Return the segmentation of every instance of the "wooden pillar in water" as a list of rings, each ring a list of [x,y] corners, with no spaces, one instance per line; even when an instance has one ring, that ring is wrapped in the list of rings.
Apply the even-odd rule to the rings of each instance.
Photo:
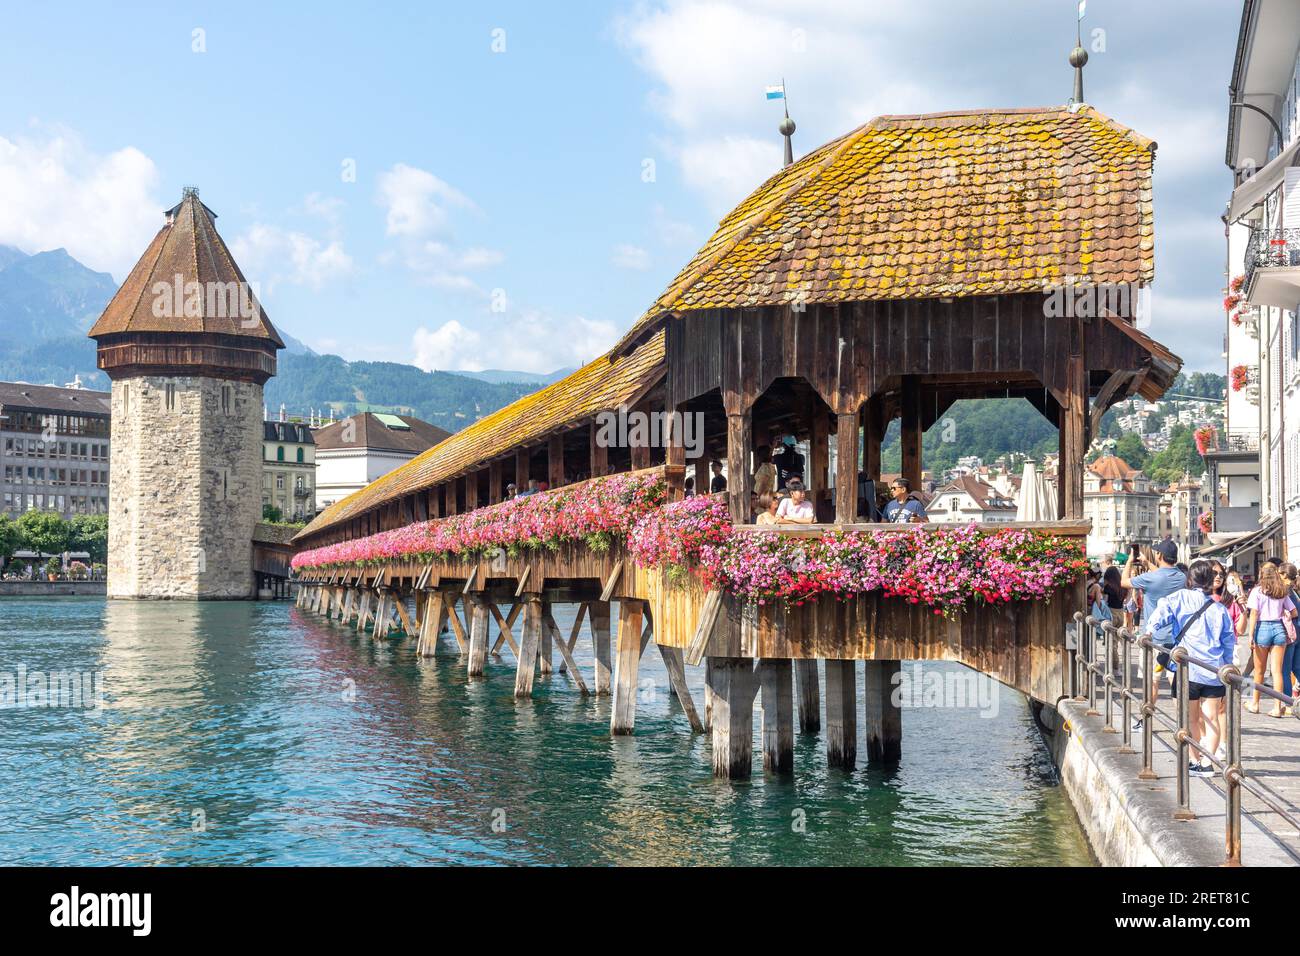
[[[748,522],[750,506],[749,496],[752,477],[748,468],[752,436],[751,428],[752,424],[750,409],[746,408],[743,412],[727,414],[727,494],[733,523],[738,525]],[[707,489],[696,488],[698,493],[706,493]]]
[[[542,604],[538,595],[530,593],[521,597],[524,607],[523,615],[524,623],[520,641],[514,695],[517,699],[531,697],[538,654],[539,639],[544,629],[543,624]]]
[[[598,695],[609,695],[611,688],[611,636],[610,627],[611,613],[610,602],[597,600],[588,603],[588,619],[593,641],[594,683],[594,692]]]
[[[865,662],[864,692],[866,749],[868,761],[891,763],[901,760],[901,737],[902,733],[901,706],[893,699],[897,686],[897,677],[901,672],[901,663],[897,660],[869,660]]]
[[[817,734],[821,728],[821,704],[817,659],[798,659],[793,662],[797,688],[799,731],[806,734]]]
[[[714,708],[714,693],[712,683],[713,658],[707,656],[704,660],[705,671],[704,694],[704,725],[707,730],[712,730]]]
[[[620,603],[619,614],[619,629],[615,661],[613,706],[611,714],[611,733],[617,735],[631,734],[634,730],[636,697],[644,611],[643,601],[627,600]]]
[[[826,681],[826,745],[828,766],[852,769],[856,762],[857,717],[856,704],[856,673],[855,660],[827,659],[825,663]]]
[[[469,633],[469,648],[467,670],[468,676],[480,676],[484,674],[488,648],[488,637],[490,613],[484,598],[476,594],[466,594],[465,603],[470,612]]]
[[[753,705],[755,680],[753,661],[748,658],[713,657],[708,679],[714,695],[714,710],[712,722],[712,760],[714,776],[733,780],[748,779],[752,771]]]
[[[792,661],[788,659],[761,659],[758,666],[761,691],[762,716],[763,764],[766,771],[784,773],[793,770],[793,728]]]
[[[913,492],[921,491],[922,459],[922,437],[921,394],[919,377],[915,375],[902,375],[901,416],[901,460],[902,476],[909,481]]]

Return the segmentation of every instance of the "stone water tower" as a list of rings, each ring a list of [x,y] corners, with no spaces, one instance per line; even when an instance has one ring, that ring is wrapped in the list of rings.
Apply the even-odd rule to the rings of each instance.
[[[251,533],[261,514],[263,385],[276,371],[276,351],[285,346],[216,230],[214,213],[199,200],[197,189],[186,188],[179,204],[167,211],[165,223],[89,333],[98,344],[98,365],[112,380],[108,596],[117,598],[242,599],[253,597]]]

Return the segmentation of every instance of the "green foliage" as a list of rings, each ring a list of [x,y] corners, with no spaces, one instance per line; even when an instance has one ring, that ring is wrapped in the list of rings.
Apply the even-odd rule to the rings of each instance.
[[[1227,388],[1227,377],[1213,373],[1196,372],[1189,375],[1179,373],[1170,391],[1179,395],[1187,395],[1210,399],[1221,399],[1225,397]]]
[[[69,525],[60,515],[54,512],[33,509],[25,512],[18,518],[17,525],[21,533],[21,547],[39,553],[58,554],[68,549],[69,535]]]
[[[1118,439],[1114,453],[1131,467],[1146,472],[1149,455],[1140,437],[1132,433],[1127,433]]]
[[[1145,470],[1150,478],[1161,483],[1168,483],[1179,480],[1186,474],[1197,480],[1206,469],[1204,458],[1197,452],[1193,431],[1185,426],[1179,425],[1172,428],[1169,445],[1151,458]]]
[[[58,557],[51,557],[44,566],[44,570],[47,575],[57,575],[62,569],[61,562]]]
[[[0,514],[0,567],[4,567],[8,563],[14,552],[20,548],[21,544],[22,534],[16,523],[6,514]]]
[[[283,523],[283,516],[282,511],[279,507],[269,504],[264,504],[262,510],[262,520],[266,522],[278,524]]]
[[[925,468],[936,474],[955,466],[959,458],[974,455],[989,463],[1004,454],[1016,453],[1038,458],[1058,449],[1057,430],[1025,399],[958,400],[923,436],[923,461]],[[900,428],[896,419],[889,427],[882,445],[882,472],[897,473],[901,468]]]
[[[94,514],[76,515],[69,521],[69,539],[68,550],[88,553],[92,562],[104,563],[107,559],[108,535],[108,514]]]

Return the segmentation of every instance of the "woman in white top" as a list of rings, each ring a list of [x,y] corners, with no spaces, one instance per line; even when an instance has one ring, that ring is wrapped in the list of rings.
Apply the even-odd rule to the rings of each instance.
[[[790,496],[781,500],[777,513],[778,524],[811,524],[815,522],[815,513],[812,503],[806,499],[803,483],[797,479],[791,479],[786,486]]]

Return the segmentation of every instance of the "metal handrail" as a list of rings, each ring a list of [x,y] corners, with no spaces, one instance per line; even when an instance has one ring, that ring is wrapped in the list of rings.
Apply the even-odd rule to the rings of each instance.
[[[1244,261],[1244,288],[1248,290],[1256,268],[1284,267],[1300,265],[1300,229],[1292,228],[1277,228],[1269,229],[1255,228],[1250,233],[1247,244]]]
[[[1137,775],[1140,780],[1156,779],[1152,764],[1154,723],[1158,721],[1172,733],[1177,746],[1177,807],[1173,817],[1182,820],[1196,819],[1190,805],[1190,749],[1194,749],[1222,773],[1225,785],[1225,866],[1241,866],[1241,791],[1245,789],[1299,832],[1300,822],[1282,804],[1284,799],[1259,780],[1247,774],[1241,764],[1241,715],[1245,692],[1253,690],[1293,708],[1293,714],[1300,719],[1300,696],[1290,697],[1241,675],[1239,668],[1231,664],[1220,667],[1192,656],[1185,647],[1177,646],[1170,650],[1126,628],[1077,612],[1073,619],[1081,632],[1076,653],[1076,700],[1088,703],[1087,716],[1104,716],[1103,732],[1117,733],[1111,725],[1113,714],[1113,695],[1117,686],[1122,708],[1123,734],[1120,753],[1132,753],[1130,705],[1137,702],[1142,712],[1142,768]],[[1220,761],[1190,736],[1189,664],[1215,673],[1228,689],[1225,761]],[[1167,652],[1178,666],[1176,681],[1177,718],[1173,720],[1156,708],[1152,681],[1156,651]],[[1132,684],[1130,647],[1140,647],[1143,657],[1142,697],[1135,692]],[[1123,650],[1121,676],[1116,679],[1114,650],[1117,637]],[[1104,714],[1097,712],[1096,676],[1105,688]],[[1098,634],[1104,647],[1104,661],[1096,661]]]

